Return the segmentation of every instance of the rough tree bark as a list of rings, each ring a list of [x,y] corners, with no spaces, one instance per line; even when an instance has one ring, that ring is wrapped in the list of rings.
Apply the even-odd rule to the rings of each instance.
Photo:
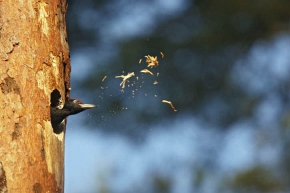
[[[70,74],[69,51],[67,39],[65,17],[67,5],[65,0],[0,0],[0,193],[34,192],[38,193],[45,192],[63,192],[64,182],[64,133],[58,134],[54,134],[50,121],[50,105],[56,105],[60,99],[65,100],[69,94],[69,78]]]

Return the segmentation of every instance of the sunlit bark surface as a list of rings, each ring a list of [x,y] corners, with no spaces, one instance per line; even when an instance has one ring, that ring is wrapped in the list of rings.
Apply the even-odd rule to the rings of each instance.
[[[13,193],[22,192],[63,192],[64,182],[64,133],[56,135],[51,128],[50,115],[51,93],[54,91],[60,93],[59,97],[64,101],[68,97],[70,68],[69,59],[69,51],[67,39],[65,18],[66,8],[66,2],[62,0],[39,1],[33,0],[22,1],[8,0],[0,1],[0,119],[0,192],[9,192]]]

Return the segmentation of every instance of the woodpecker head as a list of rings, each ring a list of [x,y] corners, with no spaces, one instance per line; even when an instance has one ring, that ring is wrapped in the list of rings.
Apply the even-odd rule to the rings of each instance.
[[[62,132],[64,130],[65,126],[65,119],[67,116],[76,114],[85,110],[97,107],[96,105],[90,104],[83,104],[80,100],[72,98],[67,101],[66,102],[63,107],[64,108],[56,107],[51,107],[51,121],[54,132],[58,134]]]
[[[70,115],[76,114],[83,111],[87,109],[95,108],[96,106],[92,104],[83,104],[83,102],[77,99],[72,98],[67,101],[66,102],[63,107],[63,110],[67,110],[71,113],[68,114]]]

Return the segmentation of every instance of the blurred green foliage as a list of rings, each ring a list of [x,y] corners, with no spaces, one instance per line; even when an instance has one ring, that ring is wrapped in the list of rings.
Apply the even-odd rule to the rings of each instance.
[[[285,191],[285,188],[283,184],[279,178],[275,176],[272,172],[267,170],[267,169],[260,167],[256,167],[242,172],[237,175],[232,181],[230,186],[232,187],[235,192],[239,193],[262,192],[260,193],[275,192],[281,192]]]
[[[245,55],[253,43],[260,40],[270,38],[282,31],[289,30],[290,2],[285,0],[272,1],[268,0],[239,0],[235,1],[225,0],[199,0],[188,2],[184,12],[175,16],[156,18],[154,31],[145,35],[128,37],[116,40],[114,44],[119,53],[102,62],[101,68],[94,68],[86,79],[80,83],[80,89],[94,91],[93,99],[106,106],[100,111],[120,111],[122,105],[126,103],[124,100],[129,97],[128,92],[122,95],[115,91],[111,97],[113,91],[104,94],[106,102],[98,101],[97,97],[101,94],[100,86],[111,86],[100,81],[105,74],[111,79],[123,72],[128,72],[142,69],[141,65],[138,66],[138,60],[148,54],[159,57],[160,64],[156,71],[160,73],[158,80],[159,84],[154,87],[150,82],[145,80],[146,88],[142,87],[143,94],[149,90],[153,93],[148,97],[131,102],[130,111],[134,111],[132,115],[142,124],[156,122],[176,115],[159,105],[152,95],[156,94],[159,100],[166,99],[171,100],[180,112],[200,115],[209,122],[216,126],[226,127],[239,119],[252,116],[252,112],[260,98],[250,96],[230,81],[231,71],[236,61]],[[97,46],[102,43],[102,37],[100,31],[105,27],[106,22],[111,22],[113,17],[118,17],[118,9],[122,10],[129,6],[130,2],[119,3],[124,7],[115,8],[111,7],[112,2],[102,1],[85,1],[80,4],[76,1],[68,1],[70,6],[83,12],[94,9],[98,14],[94,23],[88,24],[97,27],[88,29],[82,27],[84,20],[68,20],[69,39],[72,51],[76,47]],[[147,109],[154,109],[154,111],[134,108],[134,103],[140,103],[140,101],[147,104]],[[212,107],[212,112],[206,109],[215,101],[219,101],[220,107]],[[120,104],[119,109],[112,108],[110,103],[115,101]],[[105,129],[109,131],[115,130],[117,124],[113,124]],[[95,57],[92,61],[92,65],[98,65],[99,58]],[[76,12],[69,12],[69,16],[74,18],[78,16]],[[165,58],[161,60],[160,51],[165,54]],[[136,130],[134,123],[132,128],[127,130]],[[118,86],[112,89],[119,90]],[[111,37],[106,37],[109,41]]]
[[[163,177],[157,175],[157,176],[154,177],[153,182],[154,192],[163,193],[170,193],[171,188],[170,186],[172,182],[171,183],[170,179],[167,179]]]

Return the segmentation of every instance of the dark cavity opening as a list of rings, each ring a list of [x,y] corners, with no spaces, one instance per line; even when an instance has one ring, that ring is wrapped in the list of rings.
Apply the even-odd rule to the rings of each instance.
[[[51,101],[51,107],[59,107],[57,106],[62,105],[61,102],[61,96],[60,92],[56,89],[52,91],[51,96],[50,103]]]
[[[65,125],[63,124],[55,123],[58,122],[53,120],[55,120],[52,115],[55,111],[55,109],[61,109],[63,104],[62,103],[61,96],[60,92],[56,89],[52,91],[51,96],[50,102],[51,102],[50,108],[52,109],[50,110],[51,116],[51,122],[53,129],[53,130],[55,134],[59,134],[64,131],[64,129]]]

